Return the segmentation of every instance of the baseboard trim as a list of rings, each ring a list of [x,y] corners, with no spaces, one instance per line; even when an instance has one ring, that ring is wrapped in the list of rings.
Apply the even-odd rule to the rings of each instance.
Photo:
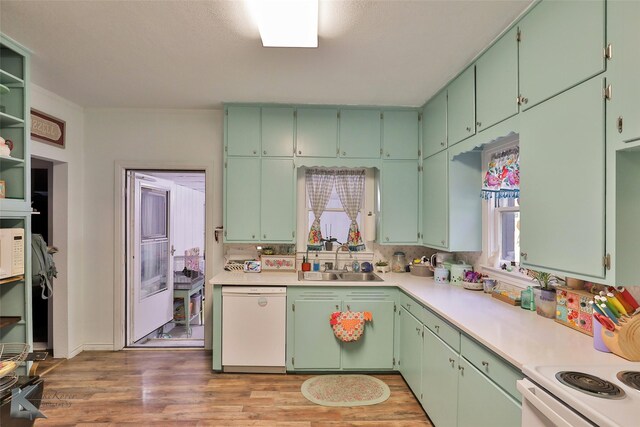
[[[114,349],[114,344],[112,343],[106,343],[102,344],[96,343],[92,343],[94,344],[84,344],[83,348],[84,348],[85,351],[113,351]]]

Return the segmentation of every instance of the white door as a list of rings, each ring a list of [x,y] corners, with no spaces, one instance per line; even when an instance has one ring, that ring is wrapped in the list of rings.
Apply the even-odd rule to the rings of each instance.
[[[172,182],[134,172],[129,172],[129,201],[128,218],[130,231],[128,240],[129,262],[129,342],[134,343],[173,319],[173,253],[172,222],[173,216],[171,210],[173,194]]]

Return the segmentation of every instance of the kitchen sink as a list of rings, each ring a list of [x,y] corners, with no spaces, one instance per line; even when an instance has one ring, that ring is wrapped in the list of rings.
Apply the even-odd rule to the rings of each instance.
[[[298,276],[299,280],[304,281],[350,281],[354,282],[367,281],[382,281],[384,280],[374,273],[370,272],[348,272],[337,270],[332,271],[316,272],[305,272],[299,271]]]

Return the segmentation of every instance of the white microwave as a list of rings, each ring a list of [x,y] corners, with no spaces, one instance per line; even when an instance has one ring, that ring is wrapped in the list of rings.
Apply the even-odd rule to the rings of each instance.
[[[2,228],[0,231],[0,279],[24,274],[24,229],[20,228]]]

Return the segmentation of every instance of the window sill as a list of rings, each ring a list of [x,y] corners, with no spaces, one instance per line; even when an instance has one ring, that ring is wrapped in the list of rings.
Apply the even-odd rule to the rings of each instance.
[[[508,272],[508,271],[493,267],[482,265],[480,265],[482,272],[499,281],[525,290],[529,286],[535,286],[535,282],[529,277],[517,271]]]

